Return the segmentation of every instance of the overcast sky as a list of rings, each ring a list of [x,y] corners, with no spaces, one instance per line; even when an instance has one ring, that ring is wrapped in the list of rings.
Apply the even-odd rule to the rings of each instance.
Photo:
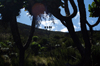
[[[40,26],[39,27],[40,29],[44,29],[44,26],[52,26],[52,30],[51,28],[52,31],[57,31],[68,32],[67,28],[62,25],[60,21],[56,18],[54,18],[55,25],[53,22],[52,24],[52,21],[47,19],[46,21],[44,20],[42,21]],[[21,10],[20,16],[17,17],[17,21],[28,25],[31,25],[32,19],[32,18],[29,14],[27,10],[26,12],[24,8],[22,9]],[[86,11],[87,15],[87,19],[90,24],[94,24],[97,20],[97,18],[95,18],[89,17],[88,6],[90,4],[94,1],[92,0],[84,0],[85,4]],[[80,28],[80,20],[79,19],[80,15],[79,11],[78,11],[76,16],[73,18],[73,22],[75,30],[76,31],[82,30]],[[98,30],[100,30],[100,23],[99,25],[93,28],[93,29]],[[64,15],[65,15],[63,8],[60,7],[58,8],[61,8],[61,14]],[[69,3],[70,12],[72,13],[73,11],[72,7],[71,7]],[[77,0],[74,0],[76,4],[77,6]],[[48,18],[49,18],[49,17],[48,16]],[[87,26],[87,28],[88,28],[88,27]]]

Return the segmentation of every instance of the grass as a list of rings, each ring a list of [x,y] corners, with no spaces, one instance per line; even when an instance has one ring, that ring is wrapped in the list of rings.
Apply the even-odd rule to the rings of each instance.
[[[54,63],[53,62],[51,57],[45,57],[47,58],[44,57],[36,56],[32,56],[28,58],[29,61],[33,61],[36,62],[36,65],[41,64],[45,64],[47,66],[49,62],[50,63]]]

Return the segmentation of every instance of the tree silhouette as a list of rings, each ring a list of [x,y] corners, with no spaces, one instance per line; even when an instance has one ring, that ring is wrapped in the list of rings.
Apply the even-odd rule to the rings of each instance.
[[[0,6],[0,11],[2,18],[1,20],[3,24],[11,23],[10,24],[11,30],[15,44],[16,44],[19,50],[19,66],[24,66],[24,57],[25,51],[29,46],[31,42],[33,34],[35,30],[35,25],[36,17],[33,17],[32,23],[30,31],[29,37],[26,43],[26,44],[23,45],[21,41],[21,38],[19,33],[18,28],[16,17],[17,16],[19,15],[20,9],[24,7],[25,3],[26,0],[0,0],[0,4],[1,8]]]
[[[98,25],[100,19],[98,19],[98,20],[94,25],[90,25],[87,20],[86,17],[86,12],[85,7],[84,0],[77,0],[78,4],[78,6],[80,14],[80,19],[81,31],[83,38],[83,39],[85,43],[85,48],[84,48],[79,40],[79,39],[76,34],[74,28],[74,26],[72,22],[72,18],[76,16],[77,12],[77,8],[75,2],[74,4],[74,0],[69,0],[69,1],[71,4],[73,8],[74,12],[70,15],[69,9],[68,6],[68,0],[63,0],[63,5],[64,11],[65,9],[66,16],[62,16],[60,12],[59,6],[61,6],[62,6],[61,4],[59,5],[59,4],[55,5],[55,3],[54,1],[53,3],[52,1],[52,5],[47,5],[48,7],[48,9],[50,12],[52,14],[61,21],[62,24],[66,27],[67,27],[70,34],[74,42],[77,47],[77,48],[79,51],[82,57],[82,59],[81,63],[78,64],[78,66],[90,66],[91,62],[90,64],[91,60],[90,62],[91,51],[92,37],[93,31],[93,27],[97,25]],[[89,36],[86,26],[87,25],[88,25],[90,29],[91,35],[92,36]],[[59,1],[55,1],[57,2],[62,2],[60,0]],[[54,5],[56,6],[54,7],[53,8]],[[95,1],[96,3],[96,0]]]

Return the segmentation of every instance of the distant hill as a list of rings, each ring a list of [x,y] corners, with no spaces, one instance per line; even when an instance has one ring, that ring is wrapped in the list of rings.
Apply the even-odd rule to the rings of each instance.
[[[35,28],[35,32],[34,35],[38,35],[42,36],[50,34],[50,35],[55,34],[60,34],[58,35],[62,34],[60,35],[64,34],[62,35],[66,34],[62,32],[48,31],[43,29]],[[19,31],[20,29],[23,34],[23,31],[25,35],[29,35],[29,33],[31,26],[25,24],[19,23],[18,22]]]
[[[45,37],[49,35],[50,36],[54,35],[58,35],[65,36],[66,34],[66,36],[70,34],[68,33],[61,32],[53,31],[49,31],[42,29],[40,29],[36,28],[35,31],[34,35],[42,37]],[[29,34],[29,33],[31,26],[24,24],[18,22],[18,27],[21,35],[26,36],[30,35]],[[9,26],[6,28],[4,28],[0,23],[0,33],[10,33],[11,35],[10,27]],[[80,31],[79,31],[75,33],[79,34],[78,35],[82,32]],[[96,32],[100,32],[100,31],[94,31]]]
[[[49,31],[42,29],[40,29],[36,28],[35,31],[34,35],[42,37],[44,37],[48,35],[65,35],[66,33],[61,32]],[[18,22],[18,28],[20,32],[21,35],[28,36],[29,34],[29,33],[31,26],[24,24]],[[0,33],[11,33],[10,27],[8,25],[6,28],[1,25],[1,22],[0,24]]]

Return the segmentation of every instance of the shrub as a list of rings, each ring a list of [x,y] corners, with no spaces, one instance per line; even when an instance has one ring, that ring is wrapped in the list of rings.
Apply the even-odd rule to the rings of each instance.
[[[32,39],[33,41],[37,41],[38,40],[38,36],[33,36]]]

